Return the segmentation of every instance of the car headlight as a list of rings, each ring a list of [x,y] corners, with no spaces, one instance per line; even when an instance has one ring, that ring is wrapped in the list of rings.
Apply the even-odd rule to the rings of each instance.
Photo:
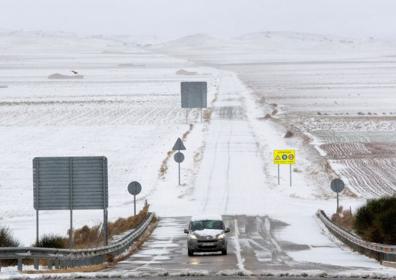
[[[189,236],[189,240],[190,239],[196,240],[197,238],[198,237],[194,234],[190,234]]]
[[[217,237],[217,239],[224,239],[225,238],[225,234],[223,233],[224,234],[219,234]]]

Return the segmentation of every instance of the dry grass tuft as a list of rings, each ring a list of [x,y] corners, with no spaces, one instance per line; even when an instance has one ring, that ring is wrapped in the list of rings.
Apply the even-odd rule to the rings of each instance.
[[[284,138],[290,138],[294,136],[294,133],[292,131],[288,130],[284,136]]]
[[[126,253],[118,257],[109,258],[107,263],[96,265],[80,267],[75,268],[63,269],[47,271],[24,271],[24,273],[31,274],[44,274],[63,273],[67,273],[90,272],[97,272],[102,271],[105,269],[112,268],[119,262],[126,259],[140,249],[143,245],[145,241],[149,238],[156,227],[158,222],[158,218],[154,217],[151,223],[148,227],[146,231],[135,241]]]
[[[351,210],[350,209],[344,210],[343,209],[342,205],[338,210],[338,212],[332,215],[331,219],[334,223],[343,228],[349,231],[352,231],[355,223],[355,218],[353,215]]]
[[[159,177],[163,177],[166,173],[168,169],[168,162],[171,157],[174,153],[174,152],[175,151],[171,150],[167,152],[166,156],[162,162],[160,168],[159,173]],[[193,129],[195,125],[191,124],[190,123],[189,128],[182,136],[182,140],[185,141]]]
[[[204,121],[209,123],[211,119],[213,111],[211,110],[213,109],[208,109],[204,111],[203,116]]]
[[[93,248],[98,246],[103,245],[104,241],[103,230],[101,225],[97,225],[92,227],[86,225],[81,228],[74,230],[74,247],[78,249]],[[120,218],[112,223],[108,223],[109,236],[110,238],[115,235],[118,235],[131,229],[137,226],[142,222],[143,222],[148,213],[149,205],[146,200],[145,206],[137,215],[126,218]]]

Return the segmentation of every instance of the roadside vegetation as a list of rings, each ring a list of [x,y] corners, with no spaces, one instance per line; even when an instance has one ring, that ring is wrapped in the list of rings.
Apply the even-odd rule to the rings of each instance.
[[[103,245],[104,241],[103,231],[102,228],[102,224],[101,224],[90,227],[86,225],[73,231],[74,240],[74,244],[73,248],[78,249],[94,248]],[[127,218],[120,218],[112,223],[108,223],[109,238],[119,235],[125,232],[134,228],[144,221],[148,214],[149,209],[149,205],[146,200],[145,205],[141,211],[135,216],[131,216]],[[51,248],[55,248],[60,249],[69,248],[69,238],[57,235],[53,235],[44,235],[40,240],[38,244],[32,245],[36,247]]]
[[[6,227],[0,227],[0,247],[18,247],[19,245],[19,241],[18,241],[12,236],[12,232]],[[15,265],[17,261],[13,260],[0,260],[0,266]]]
[[[104,238],[102,229],[102,225],[96,225],[92,227],[86,225],[82,227],[77,229],[73,232],[74,236],[74,248],[79,249],[96,247],[104,244]],[[119,218],[114,222],[108,223],[109,237],[110,238],[123,233],[136,227],[147,217],[150,205],[149,205],[146,200],[145,205],[139,213],[135,216],[131,216],[127,218]],[[66,241],[65,245],[69,244]]]
[[[19,246],[19,242],[12,236],[12,232],[6,227],[1,227],[0,230],[0,247],[17,247]]]
[[[331,217],[333,222],[347,230],[355,232],[363,239],[367,241],[391,245],[396,245],[396,196],[391,197],[386,197],[369,200],[365,205],[358,209],[354,216],[350,210],[339,209],[338,213],[335,214]]]
[[[355,216],[354,230],[364,239],[373,242],[388,244],[396,244],[396,196],[392,197],[389,197],[377,199],[369,200],[367,204],[359,209]]]
[[[38,243],[36,243],[33,245],[34,247],[49,248],[54,248],[61,249],[66,247],[67,245],[67,240],[64,239],[64,237],[50,234],[51,235],[46,235],[42,236]]]

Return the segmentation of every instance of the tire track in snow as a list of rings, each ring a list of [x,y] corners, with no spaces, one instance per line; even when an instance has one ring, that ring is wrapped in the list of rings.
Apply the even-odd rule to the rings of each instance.
[[[229,133],[229,137],[227,143],[227,162],[226,173],[225,190],[225,194],[226,196],[225,201],[224,214],[226,214],[228,210],[228,207],[230,195],[230,181],[231,171],[230,173],[231,167],[230,169],[231,163],[231,147],[230,149],[231,144],[231,140],[233,132],[233,128],[232,123],[231,121],[231,130]]]
[[[212,166],[208,179],[207,187],[206,192],[206,196],[204,201],[203,210],[205,212],[207,208],[210,197],[212,183],[216,165],[217,165],[217,159],[218,147],[219,133],[217,133],[216,138],[216,140],[214,150],[214,156]]]

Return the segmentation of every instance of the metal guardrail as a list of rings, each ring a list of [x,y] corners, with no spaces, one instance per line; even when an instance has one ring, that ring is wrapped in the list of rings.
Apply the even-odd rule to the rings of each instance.
[[[330,231],[333,234],[339,239],[354,249],[370,257],[374,257],[379,261],[396,261],[396,245],[386,245],[362,240],[361,238],[357,236],[352,234],[333,223],[327,216],[323,210],[318,210],[316,215]]]
[[[17,260],[17,266],[19,271],[22,271],[23,260],[33,260],[34,267],[37,271],[39,268],[39,261],[42,259],[47,260],[49,270],[54,268],[61,269],[73,267],[101,264],[126,251],[138,237],[142,235],[153,219],[154,215],[153,213],[149,213],[145,220],[134,230],[124,236],[114,243],[109,245],[96,248],[86,249],[58,249],[29,247],[4,247],[0,248],[0,260]]]

